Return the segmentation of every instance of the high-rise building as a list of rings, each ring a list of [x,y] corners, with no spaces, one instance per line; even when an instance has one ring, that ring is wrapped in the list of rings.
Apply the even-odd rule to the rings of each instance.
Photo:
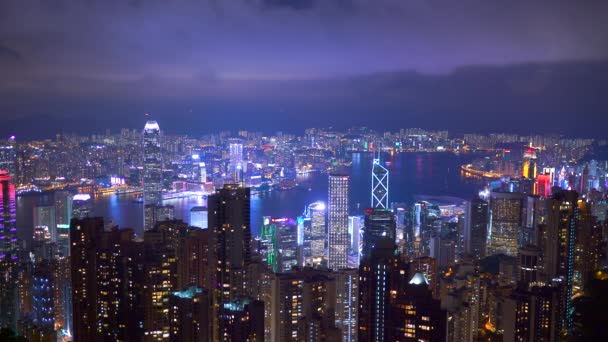
[[[326,250],[325,246],[327,238],[325,213],[326,207],[324,202],[314,202],[308,206],[310,219],[310,224],[304,233],[304,240],[309,242],[309,246],[304,246],[305,250],[305,258],[304,265],[317,266],[322,265],[326,260]]]
[[[165,340],[179,342],[183,341],[187,342],[212,341],[211,328],[211,320],[209,316],[211,312],[211,300],[209,292],[207,289],[192,286],[179,291],[172,292],[168,299],[169,303],[170,331],[170,339],[162,338]]]
[[[203,229],[207,229],[208,227],[208,212],[207,207],[204,207],[199,206],[191,208],[190,213],[190,226],[191,226]]]
[[[388,209],[389,181],[389,171],[385,167],[380,164],[380,157],[378,153],[378,156],[374,155],[373,162],[372,170],[372,174],[371,201],[371,208],[373,209],[377,208]]]
[[[92,210],[91,196],[88,194],[75,194],[72,199],[72,218],[81,219],[88,217]]]
[[[548,282],[557,279],[560,285],[559,304],[559,315],[560,319],[559,328],[560,332],[570,332],[572,328],[572,298],[574,277],[576,233],[580,225],[580,215],[578,194],[574,191],[562,191],[553,194],[549,201],[549,206],[546,229],[541,238],[541,245],[543,249],[544,272],[546,273]]]
[[[220,341],[227,341],[260,342],[264,341],[264,303],[247,297],[238,297],[227,303],[224,303],[220,311],[220,315],[219,319],[224,330],[220,332]]]
[[[358,341],[390,341],[389,331],[390,327],[390,301],[392,297],[391,290],[397,290],[397,283],[401,288],[407,280],[407,269],[395,254],[396,246],[393,239],[383,238],[378,240],[374,248],[372,248],[369,257],[362,259],[359,268],[359,280]]]
[[[47,327],[54,328],[55,318],[55,305],[54,307],[55,286],[56,286],[54,269],[56,265],[50,260],[44,260],[36,263],[33,274],[33,283],[32,290],[33,298],[33,309],[34,319],[37,325],[41,327]]]
[[[349,184],[349,176],[342,174],[329,174],[328,219],[328,267],[331,269],[341,269],[348,268],[348,253],[349,241],[348,236]]]
[[[16,220],[16,213],[17,209],[16,204],[15,188],[12,181],[8,170],[0,170],[0,328],[8,327],[17,332],[17,321],[19,313],[18,296],[18,256],[19,252],[17,235]]]
[[[562,336],[559,330],[560,317],[559,316],[559,289],[548,285],[540,286],[535,285],[528,289],[524,289],[518,288],[509,295],[504,302],[502,320],[504,326],[503,331],[503,340],[516,341],[560,341]]]
[[[335,281],[329,270],[302,268],[286,274],[277,273],[271,275],[270,297],[271,341],[319,341],[331,330],[335,328],[336,293]]]
[[[342,331],[342,342],[356,342],[358,339],[358,308],[359,286],[359,274],[358,269],[343,269],[332,272],[336,285],[336,327]]]
[[[480,199],[473,199],[467,203],[465,214],[465,224],[464,235],[465,253],[477,258],[482,258],[485,256],[486,248],[486,243],[488,235],[488,222],[489,218],[488,203]]]
[[[395,218],[391,210],[387,209],[366,209],[362,246],[361,259],[369,258],[372,250],[381,238],[390,238],[394,243],[396,236],[396,225]]]
[[[223,189],[217,190],[215,194],[208,197],[209,227],[211,233],[210,244],[213,248],[210,254],[210,265],[212,270],[217,270],[212,275],[212,282],[215,286],[213,295],[215,303],[220,306],[230,301],[240,295],[244,295],[247,287],[247,277],[246,270],[251,261],[251,236],[250,213],[250,189],[233,184],[226,184]],[[222,327],[214,324],[214,331],[222,331]]]
[[[428,282],[423,274],[419,272],[397,292],[396,297],[392,302],[387,320],[387,337],[381,340],[388,341],[447,341],[447,314],[445,310],[441,308],[441,302],[433,297]]]
[[[492,192],[490,195],[490,229],[488,243],[486,250],[486,255],[505,254],[511,256],[517,256],[520,228],[522,224],[523,202],[524,195],[520,193]]]
[[[349,249],[349,253],[351,256],[350,261],[352,260],[354,263],[353,267],[357,268],[358,267],[361,256],[363,237],[365,220],[365,216],[360,216],[349,216],[349,227],[348,229],[350,241]]]
[[[551,194],[552,185],[551,176],[550,174],[538,174],[537,177],[536,189],[535,194],[539,196],[544,198],[548,198]]]
[[[277,251],[277,272],[289,272],[294,267],[298,265],[298,228],[295,220],[288,218],[277,218],[275,219],[271,219],[271,223],[276,226],[276,239],[277,245],[275,246]]]
[[[16,260],[18,256],[17,250],[18,246],[16,220],[16,201],[15,188],[8,171],[4,170],[0,170],[0,200],[1,208],[0,217],[2,220],[2,224],[0,224],[0,261],[9,259]]]
[[[35,206],[33,209],[33,221],[35,227],[46,227],[50,235],[50,239],[53,243],[57,241],[57,228],[56,213],[55,206]]]
[[[8,175],[12,178],[17,180],[17,149],[15,136],[11,136],[5,140],[0,140],[0,170],[4,170],[8,171]]]
[[[146,211],[146,207],[157,206],[161,205],[162,199],[162,161],[160,137],[160,128],[156,121],[150,120],[145,125],[143,133],[143,193],[144,215],[144,230],[153,229],[154,214]]]
[[[143,336],[143,320],[141,316],[144,311],[139,305],[142,301],[139,288],[143,282],[143,278],[137,273],[143,273],[143,266],[140,266],[141,258],[137,256],[142,250],[139,243],[134,241],[134,232],[130,229],[120,230],[116,227],[106,230],[102,218],[73,219],[70,228],[72,294],[73,334],[74,340],[90,341],[101,340],[124,341],[132,340],[134,336]]]
[[[229,144],[230,156],[230,171],[232,175],[232,182],[239,183],[243,181],[243,167],[244,169],[243,160],[243,143],[234,142]]]

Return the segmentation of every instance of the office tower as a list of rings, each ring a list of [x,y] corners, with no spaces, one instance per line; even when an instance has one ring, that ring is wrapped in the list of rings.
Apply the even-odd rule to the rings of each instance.
[[[162,160],[160,138],[160,129],[157,121],[149,120],[145,125],[143,133],[143,193],[144,215],[144,230],[152,229],[154,217],[150,210],[146,211],[146,207],[158,206],[162,203]]]
[[[225,329],[220,332],[220,340],[224,341],[260,342],[264,341],[264,303],[247,297],[238,297],[227,303],[224,303],[222,308],[220,308],[220,319],[223,323],[219,324]]]
[[[193,207],[190,211],[190,226],[191,226],[203,229],[207,229],[208,227],[208,212],[207,207],[196,206],[198,207]]]
[[[170,221],[175,219],[175,210],[173,206],[169,205],[165,205],[161,206],[157,206],[155,210],[155,225],[157,223],[156,222],[165,221]]]
[[[15,189],[8,170],[0,170],[0,328],[8,327],[15,331],[17,330],[17,322],[19,311],[19,306],[17,301],[18,295],[18,286],[17,279],[19,274],[18,269],[18,257],[19,251],[18,246],[16,222],[16,204]]]
[[[265,266],[274,271],[277,267],[278,250],[276,250],[277,242],[277,236],[276,225],[271,224],[271,216],[263,216],[263,225],[261,229],[259,244],[259,253],[261,257],[261,260]]]
[[[68,256],[70,247],[69,236],[69,228],[72,215],[72,203],[73,201],[71,192],[66,191],[59,191],[54,194],[55,204],[56,235],[57,251],[58,255]]]
[[[395,242],[396,232],[396,224],[394,214],[388,209],[366,209],[365,219],[362,246],[361,258],[364,259],[370,257],[371,251],[376,245],[379,240],[383,238],[388,238]]]
[[[551,176],[548,174],[539,174],[537,177],[537,181],[535,194],[543,198],[548,198],[551,194],[552,183],[551,182]]]
[[[305,265],[316,266],[322,265],[326,260],[326,250],[325,245],[327,237],[326,230],[326,218],[325,220],[326,207],[323,202],[314,202],[308,206],[311,218],[309,231],[305,232],[305,240],[310,240],[310,252],[305,259]]]
[[[48,231],[50,235],[50,240],[55,243],[57,239],[57,227],[55,206],[34,206],[33,211],[33,221],[35,227],[47,227]]]
[[[492,192],[490,195],[490,230],[488,242],[486,249],[486,255],[505,254],[511,256],[516,256],[518,247],[519,231],[522,223],[523,195],[519,193]]]
[[[349,226],[348,230],[350,239],[349,252],[355,265],[351,265],[354,267],[357,268],[361,257],[362,245],[364,229],[365,217],[361,216],[349,216]]]
[[[465,209],[465,228],[464,235],[465,253],[479,259],[485,257],[486,243],[488,235],[488,222],[489,218],[488,203],[480,199],[474,199],[466,203],[467,205]]]
[[[389,171],[385,167],[380,164],[380,154],[376,155],[374,152],[372,171],[371,204],[372,209],[380,208],[384,209],[388,209],[389,181]]]
[[[233,142],[229,144],[230,160],[230,171],[232,175],[232,182],[239,183],[243,181],[243,167],[244,169],[243,160],[243,147],[242,143]]]
[[[336,328],[340,329],[342,333],[342,342],[356,342],[358,339],[358,307],[359,285],[359,273],[358,269],[343,269],[332,272],[336,285]]]
[[[88,194],[75,194],[72,199],[72,218],[81,219],[88,217],[92,210],[92,205],[91,196]]]
[[[293,267],[298,265],[298,234],[296,221],[288,218],[278,218],[276,219],[271,219],[271,224],[275,224],[276,239],[277,244],[274,249],[278,251],[277,256],[277,268],[274,272],[289,272]]]
[[[400,284],[401,287],[406,282],[407,274],[406,269],[395,254],[396,247],[394,241],[389,238],[384,238],[377,241],[376,245],[371,251],[369,257],[362,259],[359,268],[359,305],[358,316],[359,322],[358,341],[390,341],[388,331],[390,326],[389,319],[389,311],[391,292],[393,284]]]
[[[199,180],[201,183],[205,183],[207,182],[207,178],[206,165],[204,162],[200,162],[202,163],[199,163]]]
[[[335,281],[329,270],[325,270],[309,268],[303,268],[284,274],[279,273],[271,275],[270,298],[271,315],[270,313],[271,336],[270,341],[318,341],[331,330],[335,328],[336,292]]]
[[[560,290],[559,316],[561,320],[559,324],[559,330],[562,332],[569,332],[572,328],[572,318],[570,313],[572,312],[572,292],[574,277],[575,249],[575,241],[577,229],[579,225],[580,215],[578,203],[578,194],[574,191],[562,191],[555,192],[549,201],[549,208],[547,220],[546,229],[541,239],[543,248],[544,270],[548,280],[558,279],[561,285]]]
[[[30,258],[33,259],[34,264],[43,260],[52,260],[54,256],[55,245],[51,242],[50,237],[47,226],[38,226],[34,228],[33,233],[33,237],[31,245],[31,254]]]
[[[341,174],[329,174],[329,184],[328,207],[329,211],[328,220],[328,268],[333,269],[342,269],[348,267],[348,248],[349,244],[348,233],[348,218],[349,202],[348,198],[349,190],[349,176]]]
[[[211,341],[211,321],[209,316],[211,311],[211,298],[208,290],[200,287],[192,286],[179,291],[172,292],[168,299],[169,303],[170,331],[170,338],[165,340],[177,342],[188,342]]]
[[[34,268],[33,277],[32,295],[33,311],[34,320],[39,327],[45,327],[54,328],[55,318],[55,308],[54,304],[55,288],[56,284],[54,271],[55,265],[53,261],[49,260],[43,260],[35,264]]]
[[[437,260],[437,265],[441,268],[445,268],[454,265],[456,256],[456,244],[454,240],[445,236],[443,237],[438,234],[431,237],[430,242],[430,257]]]
[[[0,140],[0,170],[8,171],[8,175],[13,179],[17,179],[17,148],[15,136],[10,136],[7,140]]]

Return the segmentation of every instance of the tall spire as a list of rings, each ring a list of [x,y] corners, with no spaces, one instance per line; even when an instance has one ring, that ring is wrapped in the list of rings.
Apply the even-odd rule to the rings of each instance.
[[[371,208],[377,208],[388,209],[388,197],[389,175],[389,171],[385,167],[380,164],[380,151],[376,156],[376,151],[374,153],[372,172],[371,202]]]

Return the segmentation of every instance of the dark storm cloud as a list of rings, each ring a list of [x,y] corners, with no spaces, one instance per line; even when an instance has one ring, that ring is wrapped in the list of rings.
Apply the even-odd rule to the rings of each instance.
[[[535,113],[564,113],[582,108],[606,126],[606,104],[598,94],[606,92],[606,84],[597,73],[608,55],[608,1],[490,1],[472,0],[450,1],[426,0],[136,0],[81,1],[77,0],[25,1],[0,1],[0,116],[18,118],[26,116],[72,117],[103,109],[123,118],[125,113],[185,111],[184,117],[193,117],[189,110],[197,104],[207,112],[246,112],[251,108],[263,108],[266,112],[281,111],[291,108],[309,108],[327,120],[341,121],[348,111],[354,119],[379,113],[393,113],[385,120],[423,120],[416,113],[511,113],[513,117],[528,117]]]

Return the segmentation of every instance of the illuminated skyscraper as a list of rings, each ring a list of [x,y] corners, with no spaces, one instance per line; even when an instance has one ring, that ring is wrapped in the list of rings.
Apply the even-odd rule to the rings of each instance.
[[[207,229],[208,227],[208,212],[207,207],[197,207],[199,206],[191,208],[190,213],[190,226],[197,227],[203,229]]]
[[[385,167],[380,164],[379,154],[377,158],[375,155],[373,159],[372,176],[371,199],[371,208],[379,208],[388,209],[389,181],[389,171]]]
[[[242,143],[238,143],[234,142],[235,143],[230,143],[229,147],[230,151],[230,171],[232,175],[232,180],[236,183],[242,182],[242,175],[244,166],[243,163],[243,147]]]
[[[15,188],[8,171],[4,170],[0,170],[0,254],[0,261],[10,259],[17,260],[17,250],[18,246],[17,239],[16,216],[16,205]]]
[[[326,207],[323,202],[314,202],[308,206],[311,219],[310,230],[304,234],[309,236],[308,239],[310,242],[310,248],[304,263],[307,265],[316,266],[322,265],[324,263],[326,256],[325,244],[327,235],[326,232],[326,226],[325,211]],[[304,240],[307,240],[306,235]]]
[[[578,194],[574,191],[561,191],[552,195],[549,204],[549,210],[547,218],[546,230],[541,239],[543,250],[544,271],[545,271],[549,280],[558,279],[560,284],[559,315],[561,321],[559,324],[559,330],[563,332],[569,332],[572,328],[572,291],[574,278],[575,254],[575,242],[577,231],[580,227],[580,216]]]
[[[46,227],[50,235],[50,239],[52,242],[56,242],[57,235],[56,222],[56,213],[55,206],[35,206],[33,209],[33,219],[35,227]]]
[[[15,136],[12,136],[5,140],[0,140],[0,170],[5,170],[9,172],[9,175],[14,181],[17,177],[16,172],[17,168],[16,159],[17,152]]]
[[[363,238],[361,258],[363,259],[371,257],[371,251],[376,245],[381,238],[388,238],[394,242],[396,234],[396,224],[394,216],[390,210],[386,209],[367,209],[366,211]]]
[[[522,224],[523,200],[523,194],[519,193],[514,193],[492,192],[490,196],[490,207],[491,213],[489,243],[486,248],[486,255],[505,254],[511,256],[516,256],[518,248],[519,231]]]
[[[8,170],[0,170],[0,328],[9,327],[15,331],[17,322],[19,309],[17,301],[18,287],[17,281],[18,273],[17,267],[18,261],[18,246],[16,224],[16,204],[15,189]]]
[[[153,228],[154,214],[151,210],[146,211],[146,207],[161,205],[162,199],[162,162],[160,138],[160,128],[156,121],[150,120],[145,125],[143,133],[143,187],[144,221],[144,231]]]
[[[552,183],[551,182],[551,175],[549,174],[539,174],[537,177],[536,189],[535,194],[539,196],[544,198],[548,198],[551,194]]]
[[[348,249],[349,245],[348,232],[348,213],[349,207],[348,203],[349,189],[349,176],[341,174],[329,174],[329,195],[328,206],[329,210],[328,221],[328,267],[332,269],[341,269],[348,268]]]

